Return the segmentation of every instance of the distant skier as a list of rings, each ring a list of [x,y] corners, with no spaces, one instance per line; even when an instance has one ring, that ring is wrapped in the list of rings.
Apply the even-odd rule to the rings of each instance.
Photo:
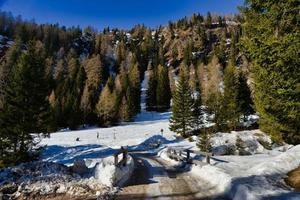
[[[163,135],[164,130],[162,128],[161,131],[160,130],[162,137]]]
[[[78,137],[77,136],[76,141],[80,141],[80,138]]]
[[[97,132],[97,139],[99,139],[99,132]]]

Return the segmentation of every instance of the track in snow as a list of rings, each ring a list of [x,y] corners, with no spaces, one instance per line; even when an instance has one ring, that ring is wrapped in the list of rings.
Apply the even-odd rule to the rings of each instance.
[[[116,199],[121,200],[125,200],[132,199],[130,200],[145,199],[181,200],[200,199],[211,199],[207,197],[212,196],[214,189],[210,184],[205,181],[200,181],[199,179],[195,179],[191,174],[183,170],[173,168],[165,161],[156,156],[148,154],[133,153],[131,154],[134,159],[135,163],[135,169],[131,178],[126,186],[121,189],[123,190],[116,195]]]

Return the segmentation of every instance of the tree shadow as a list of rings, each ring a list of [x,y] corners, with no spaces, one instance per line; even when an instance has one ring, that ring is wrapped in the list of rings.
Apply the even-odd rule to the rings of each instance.
[[[82,145],[66,147],[57,145],[52,145],[48,146],[45,146],[43,151],[41,155],[41,159],[51,162],[55,162],[67,165],[74,163],[75,160],[102,158],[107,157],[113,155],[117,150],[118,149],[114,149],[100,145]]]
[[[231,199],[254,199],[256,198],[262,200],[276,200],[295,199],[300,199],[300,193],[291,190],[291,188],[284,183],[282,174],[271,174],[269,175],[253,175],[251,176],[234,178],[231,182],[230,186],[226,190],[224,194],[221,194],[221,196],[225,196]],[[278,189],[279,188],[283,190],[276,194],[276,191],[279,192]],[[259,194],[258,197],[254,195]],[[266,187],[269,185],[272,187]]]

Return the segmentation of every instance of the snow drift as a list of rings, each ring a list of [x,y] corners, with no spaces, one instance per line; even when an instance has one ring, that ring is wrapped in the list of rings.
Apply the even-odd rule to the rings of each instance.
[[[288,172],[296,168],[300,165],[300,144],[283,153],[271,159],[254,166],[245,171],[241,171],[239,175],[232,175],[224,169],[215,166],[207,165],[202,167],[196,166],[192,166],[192,171],[195,175],[212,183],[218,190],[220,194],[224,194],[231,199],[238,200],[242,199],[245,200],[274,199],[289,199],[293,200],[300,199],[300,194],[291,191],[289,187],[285,185],[283,179]]]

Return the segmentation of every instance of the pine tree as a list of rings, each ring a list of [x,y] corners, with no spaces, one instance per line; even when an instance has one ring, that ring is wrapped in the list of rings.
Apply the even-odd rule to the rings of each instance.
[[[173,95],[176,89],[176,86],[174,76],[175,75],[174,72],[174,70],[175,72],[174,67],[170,66],[172,67],[169,67],[168,72],[170,87],[172,96]]]
[[[16,64],[16,60],[18,59],[21,54],[21,45],[20,41],[16,41],[13,46],[9,49],[5,56],[3,61],[1,62],[0,69],[0,110],[3,105],[5,100],[5,89],[9,83],[9,77],[10,77],[13,75],[11,74],[12,70]]]
[[[98,101],[98,100],[101,90],[107,79],[108,74],[103,65],[101,59],[100,55],[94,55],[84,63],[84,68],[86,72],[87,79],[84,87],[83,94],[81,98],[81,102],[80,107],[83,112],[85,120],[83,120],[87,123],[95,123],[97,119],[95,111],[95,107]]]
[[[130,109],[132,109],[132,113],[136,114],[140,112],[141,108],[140,103],[141,94],[140,73],[138,68],[138,64],[135,57],[133,57],[130,64],[128,76],[129,82],[129,88],[130,94],[129,94],[132,100],[133,101],[131,106]]]
[[[117,94],[115,88],[110,89],[109,85],[107,83],[106,85],[101,93],[99,100],[96,107],[98,115],[100,119],[100,124],[105,126],[109,126],[115,124],[117,121],[117,117],[118,109],[116,109],[117,103]]]
[[[235,130],[238,125],[239,125],[240,111],[238,101],[238,79],[236,71],[234,66],[230,64],[226,67],[224,75],[224,89],[223,106],[225,114],[224,113],[225,120],[226,120],[228,124],[228,128],[231,130]]]
[[[68,67],[68,73],[66,78],[63,84],[63,89],[62,87],[63,94],[58,94],[60,99],[61,99],[60,103],[61,107],[61,116],[58,116],[61,121],[57,122],[64,127],[66,126],[72,129],[76,129],[80,125],[83,123],[82,111],[80,108],[80,104],[81,98],[84,88],[86,78],[86,74],[84,68],[80,64],[75,54],[69,56]]]
[[[122,62],[126,60],[127,51],[126,46],[123,40],[117,45],[116,52],[116,71],[118,71],[120,67]]]
[[[23,53],[17,61],[17,63],[13,68],[11,77],[9,83],[5,89],[6,95],[6,99],[0,114],[0,127],[1,138],[4,134],[9,142],[4,150],[1,150],[7,157],[4,162],[11,162],[15,163],[27,158],[27,153],[32,147],[35,144],[32,133],[46,133],[49,127],[48,119],[50,110],[49,102],[47,97],[49,94],[49,89],[46,81],[45,80],[45,61],[44,50],[40,43],[34,42],[29,42],[27,51]],[[11,151],[14,155],[8,155]],[[2,154],[1,156],[6,156]]]
[[[127,122],[131,121],[132,117],[131,115],[131,111],[129,103],[128,104],[126,96],[125,94],[122,98],[121,102],[120,103],[119,116],[121,121]]]
[[[203,85],[203,90],[204,102],[207,108],[208,113],[214,116],[212,122],[214,122],[216,131],[219,130],[223,130],[226,125],[226,119],[224,115],[223,102],[222,87],[221,89],[222,75],[221,66],[216,56],[213,56],[213,57],[210,63],[208,64],[207,69],[207,77]]]
[[[190,66],[192,63],[193,57],[192,53],[193,49],[193,43],[192,39],[189,39],[187,42],[184,50],[183,61],[186,66]]]
[[[157,79],[156,98],[156,103],[157,111],[162,112],[167,110],[170,108],[171,92],[167,68],[166,68],[161,65],[159,65],[157,71]]]
[[[192,96],[192,92],[189,86],[188,72],[186,68],[188,68],[186,66],[182,66],[181,68],[180,75],[178,83],[176,87],[176,90],[173,96],[172,117],[171,115],[170,122],[170,130],[175,132],[179,134],[184,137],[186,137],[189,131],[193,130],[193,104],[194,104]]]
[[[247,116],[254,113],[253,105],[253,101],[251,95],[251,91],[247,83],[247,79],[245,74],[242,72],[239,73],[238,82],[238,101],[239,109],[241,113],[244,117],[244,121],[246,117]]]
[[[206,18],[205,22],[205,26],[208,28],[211,28],[212,24],[212,17],[210,12],[208,12]]]
[[[198,80],[196,70],[194,65],[192,63],[189,68],[190,69],[189,72],[190,70],[189,75],[189,83],[190,87],[194,93],[195,91],[196,93],[197,83],[198,85]]]
[[[260,116],[260,128],[264,131],[271,134],[278,142],[282,139],[295,144],[300,142],[300,103],[300,72],[299,67],[300,59],[299,55],[300,43],[299,18],[299,7],[300,3],[298,0],[282,1],[273,1],[269,0],[263,1],[253,0],[249,0],[243,10],[245,17],[245,22],[243,28],[244,35],[242,39],[242,45],[247,55],[252,60],[252,75],[254,83],[254,101],[256,110]]]
[[[156,71],[153,67],[151,63],[149,63],[148,68],[148,86],[146,96],[146,110],[148,111],[152,111],[156,110],[156,104],[157,106],[156,100],[157,100],[156,96],[157,80]]]
[[[194,119],[194,125],[195,129],[199,130],[204,124],[204,118],[203,114],[204,114],[202,106],[201,90],[199,86],[197,86],[194,97],[193,115]]]
[[[212,147],[210,139],[211,139],[211,137],[210,133],[206,131],[206,132],[203,133],[199,135],[198,139],[198,143],[197,144],[198,148],[200,148],[200,150],[206,152],[210,152],[212,151]]]

